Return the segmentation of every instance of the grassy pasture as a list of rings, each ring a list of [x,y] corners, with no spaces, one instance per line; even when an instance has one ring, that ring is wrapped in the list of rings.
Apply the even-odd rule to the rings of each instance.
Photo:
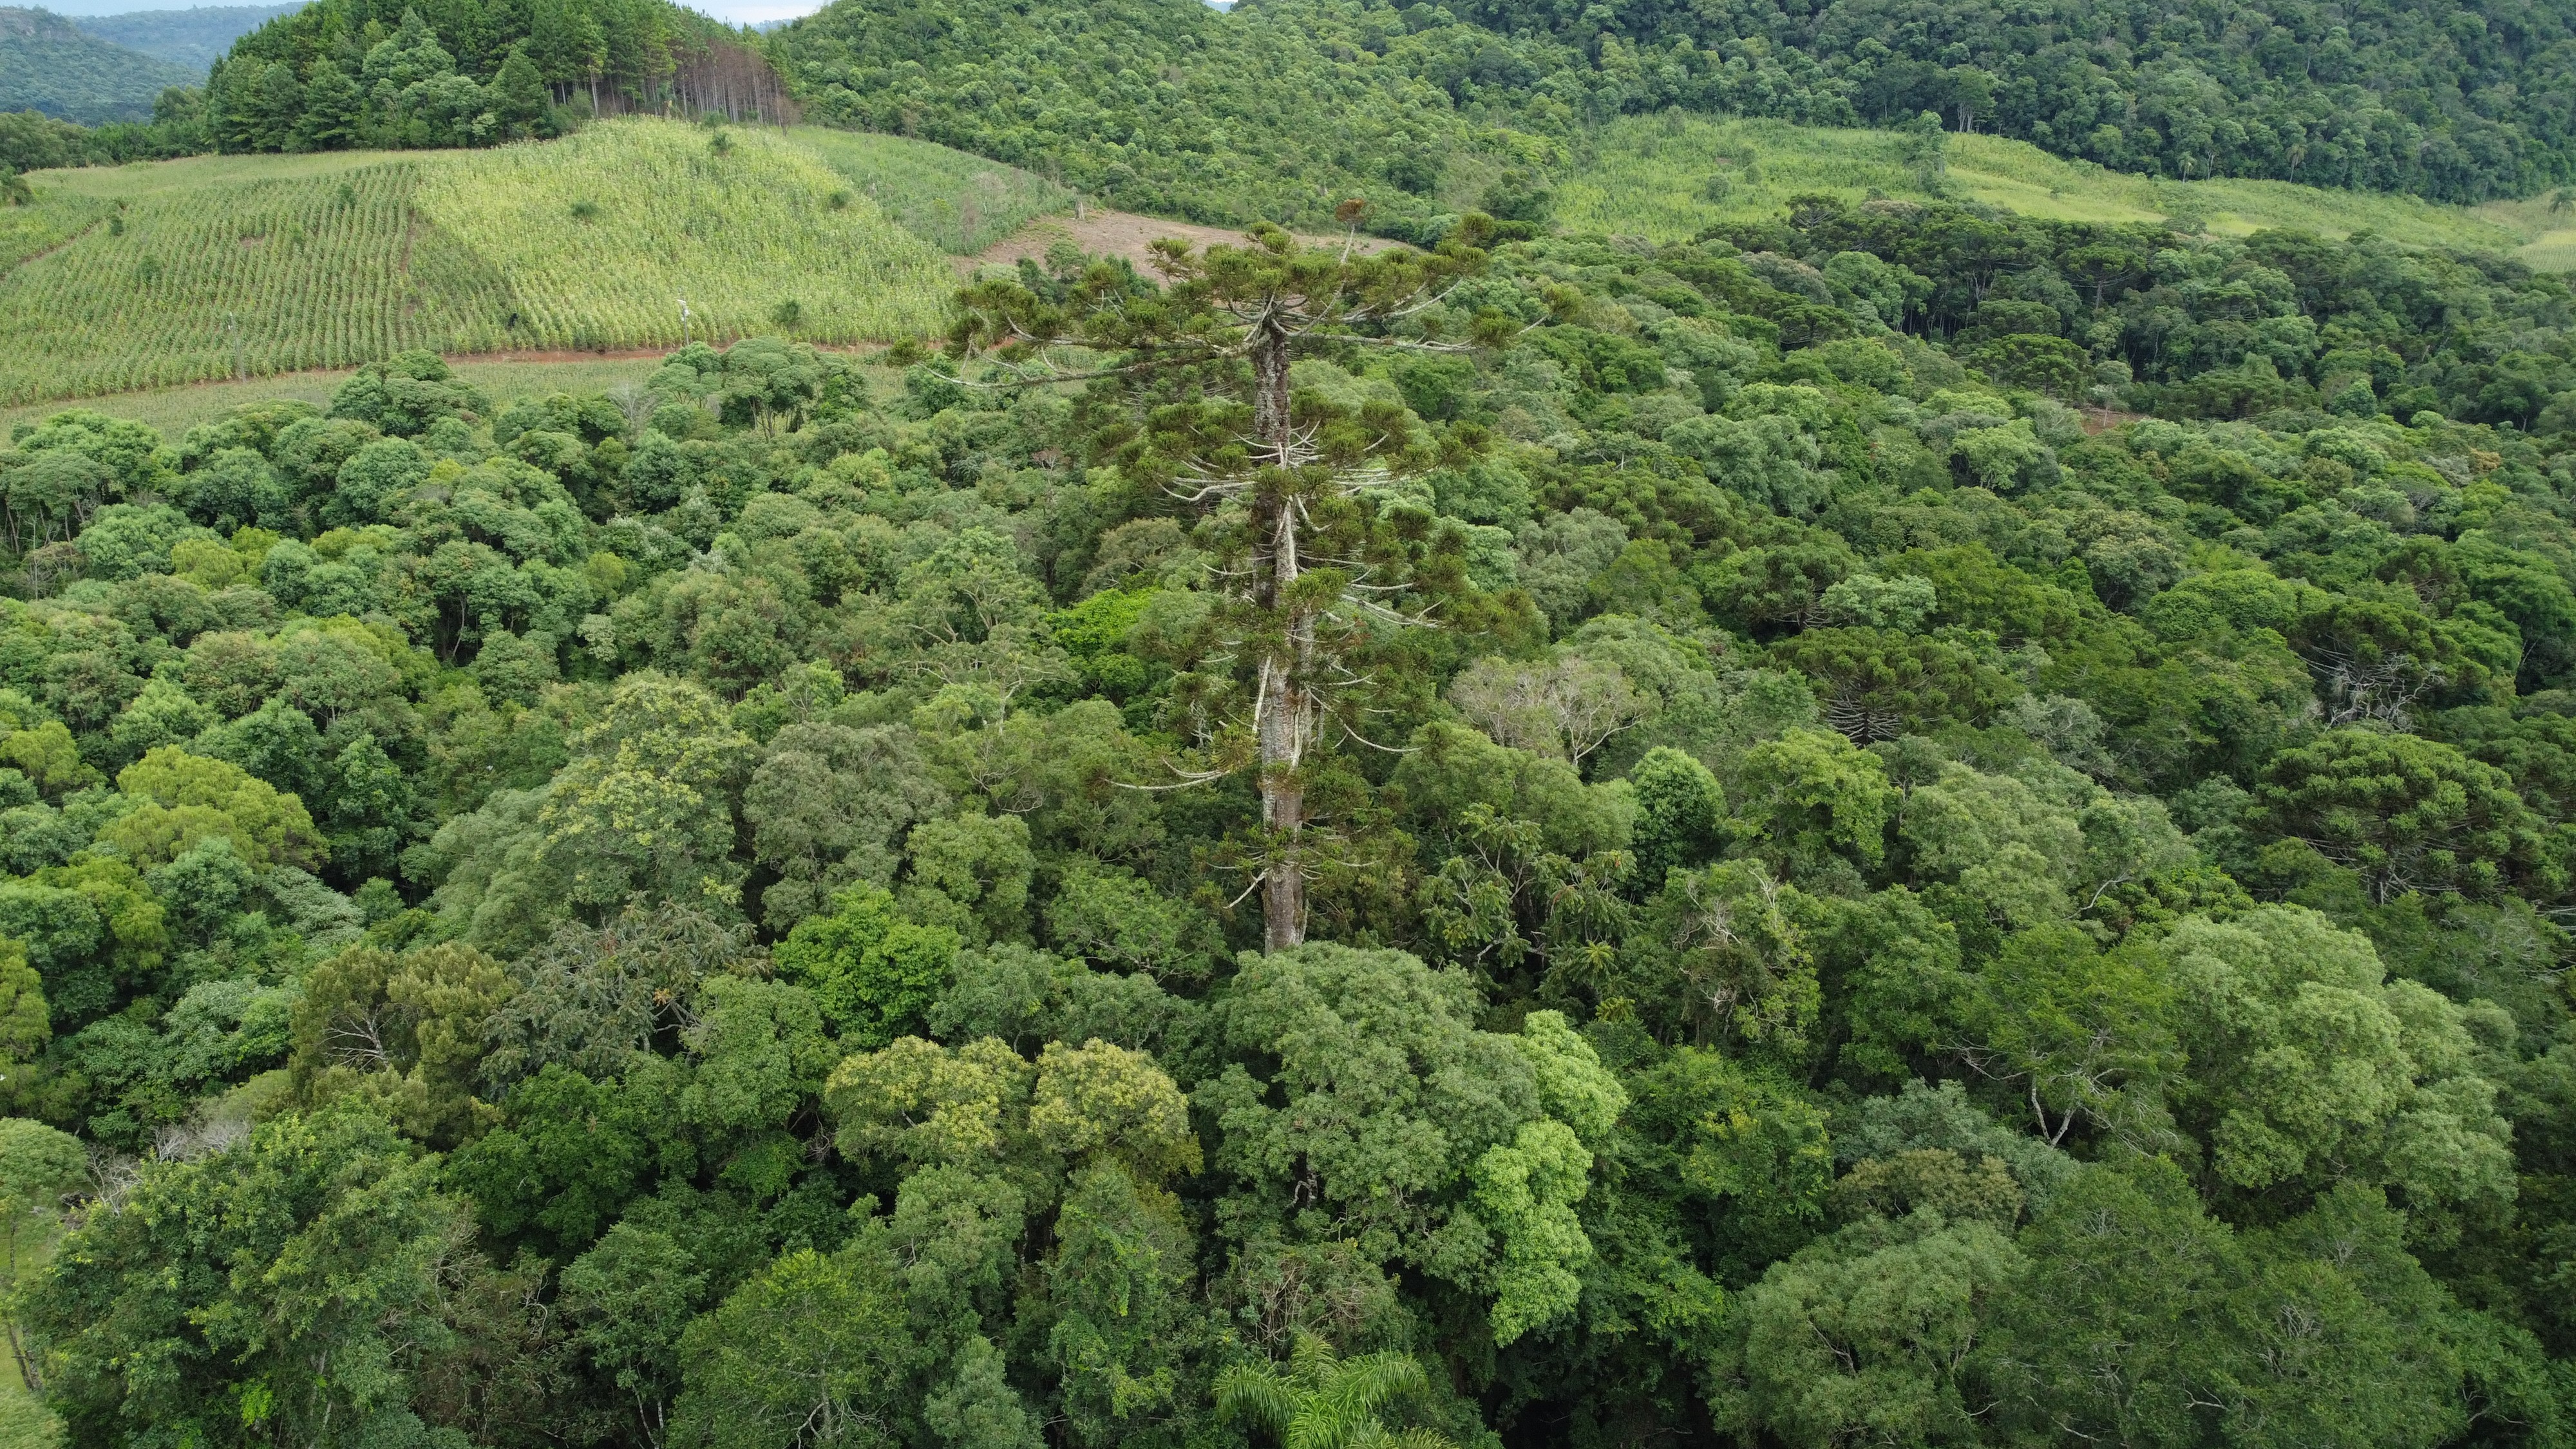
[[[1777,216],[1795,194],[1820,191],[1859,200],[1874,190],[1893,198],[1926,199],[1929,194],[1904,160],[1902,141],[1891,132],[1807,127],[1779,121],[1653,116],[1622,119],[1599,130],[1560,185],[1556,220],[1571,228],[1638,235],[1657,241],[1684,239],[1713,224]],[[2520,253],[2535,266],[2576,265],[2576,213],[2549,214],[2543,202],[2500,203],[2470,210],[2391,195],[2334,191],[2266,180],[2159,181],[2058,158],[2026,143],[1987,136],[1952,136],[1945,185],[1952,195],[2036,216],[2106,223],[2194,216],[2216,235],[2242,235],[2273,226],[2340,236],[2367,229],[2409,245],[2483,248]]]
[[[352,368],[302,371],[246,380],[205,382],[70,401],[52,400],[0,408],[0,436],[17,423],[38,421],[68,407],[89,408],[152,425],[174,440],[194,425],[215,420],[239,404],[289,398],[324,408]],[[557,392],[606,392],[624,384],[642,384],[660,364],[660,354],[639,357],[603,356],[561,360],[540,360],[506,357],[462,357],[450,360],[453,370],[499,404],[518,397],[540,397]]]
[[[1037,175],[933,143],[894,136],[800,126],[790,134],[908,230],[952,254],[975,255],[1039,217],[1072,208],[1071,191]]]

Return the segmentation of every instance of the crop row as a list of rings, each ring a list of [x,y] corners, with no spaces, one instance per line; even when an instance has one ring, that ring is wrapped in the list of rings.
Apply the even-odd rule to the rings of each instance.
[[[564,141],[401,159],[351,170],[145,189],[112,201],[63,193],[43,199],[16,266],[0,255],[0,403],[141,389],[235,376],[352,365],[412,346],[447,351],[636,347],[774,331],[832,344],[885,339],[935,326],[954,278],[948,262],[803,148],[772,133],[741,129],[721,136],[667,121],[604,122]]]
[[[553,348],[665,344],[682,339],[685,298],[688,335],[730,337],[769,329],[835,344],[885,338],[934,324],[954,276],[938,252],[897,226],[806,151],[767,132],[741,130],[722,137],[664,121],[604,122],[568,140],[451,157],[424,176],[418,203],[424,218],[507,284],[519,315],[510,335],[518,344]]]
[[[418,177],[411,163],[395,163],[322,179],[267,181],[139,198],[88,227],[77,239],[0,277],[0,331],[12,339],[0,358],[0,397],[8,400],[161,386],[218,377],[349,365],[409,346],[438,344],[459,319],[491,306],[500,290],[452,267],[436,297],[425,297],[414,287],[409,255],[417,227],[409,202]]]

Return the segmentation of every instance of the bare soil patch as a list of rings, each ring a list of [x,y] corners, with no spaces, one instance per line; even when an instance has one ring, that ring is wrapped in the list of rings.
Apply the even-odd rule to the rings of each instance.
[[[1109,210],[1089,210],[1080,220],[1064,213],[1036,220],[975,256],[956,259],[961,270],[969,274],[987,264],[1013,265],[1022,258],[1043,258],[1047,249],[1059,240],[1070,240],[1090,254],[1124,257],[1143,271],[1151,261],[1150,243],[1164,237],[1180,237],[1195,246],[1243,243],[1245,228],[1199,225]],[[1354,243],[1357,252],[1370,253],[1400,245],[1387,239],[1362,235]],[[1312,245],[1339,245],[1347,239],[1344,235],[1301,235],[1300,239]]]

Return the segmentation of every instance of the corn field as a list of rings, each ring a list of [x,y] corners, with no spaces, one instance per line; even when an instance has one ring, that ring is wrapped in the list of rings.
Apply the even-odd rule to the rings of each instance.
[[[423,175],[417,205],[423,220],[506,281],[518,321],[499,336],[475,334],[460,351],[511,347],[584,348],[657,344],[681,341],[680,300],[688,301],[689,335],[703,340],[782,330],[819,343],[883,339],[936,326],[955,275],[934,249],[900,229],[806,150],[770,131],[746,128],[715,132],[659,119],[604,120],[565,140],[443,156]],[[783,329],[777,319],[790,301],[795,323]]]
[[[81,184],[53,187],[40,175],[22,240],[0,231],[0,404],[361,363],[411,346],[451,352],[665,346],[683,340],[680,299],[688,300],[687,336],[723,340],[765,330],[831,343],[887,338],[936,326],[954,277],[947,263],[806,151],[768,131],[710,131],[660,119],[605,120],[568,139],[475,152],[418,153],[325,172],[280,157],[279,176],[233,166],[196,184],[147,166],[71,175]]]

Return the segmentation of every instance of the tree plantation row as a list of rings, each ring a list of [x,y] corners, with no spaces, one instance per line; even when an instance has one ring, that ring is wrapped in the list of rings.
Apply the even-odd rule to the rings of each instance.
[[[1522,235],[1471,213],[1428,250],[1308,250],[1274,228],[1139,269],[1062,246],[959,293],[951,329],[867,365],[775,337],[673,351],[640,393],[488,398],[422,351],[372,362],[322,407],[254,403],[175,438],[83,408],[19,427],[0,459],[0,1094],[12,1353],[72,1444],[1320,1449],[1327,1445],[2559,1445],[2576,1435],[2576,1318],[2562,1284],[2576,1223],[2576,1045],[2563,978],[2576,890],[2576,440],[2568,287],[2497,258],[2267,232],[2239,242],[1809,197],[1779,221],[1681,244]]]

